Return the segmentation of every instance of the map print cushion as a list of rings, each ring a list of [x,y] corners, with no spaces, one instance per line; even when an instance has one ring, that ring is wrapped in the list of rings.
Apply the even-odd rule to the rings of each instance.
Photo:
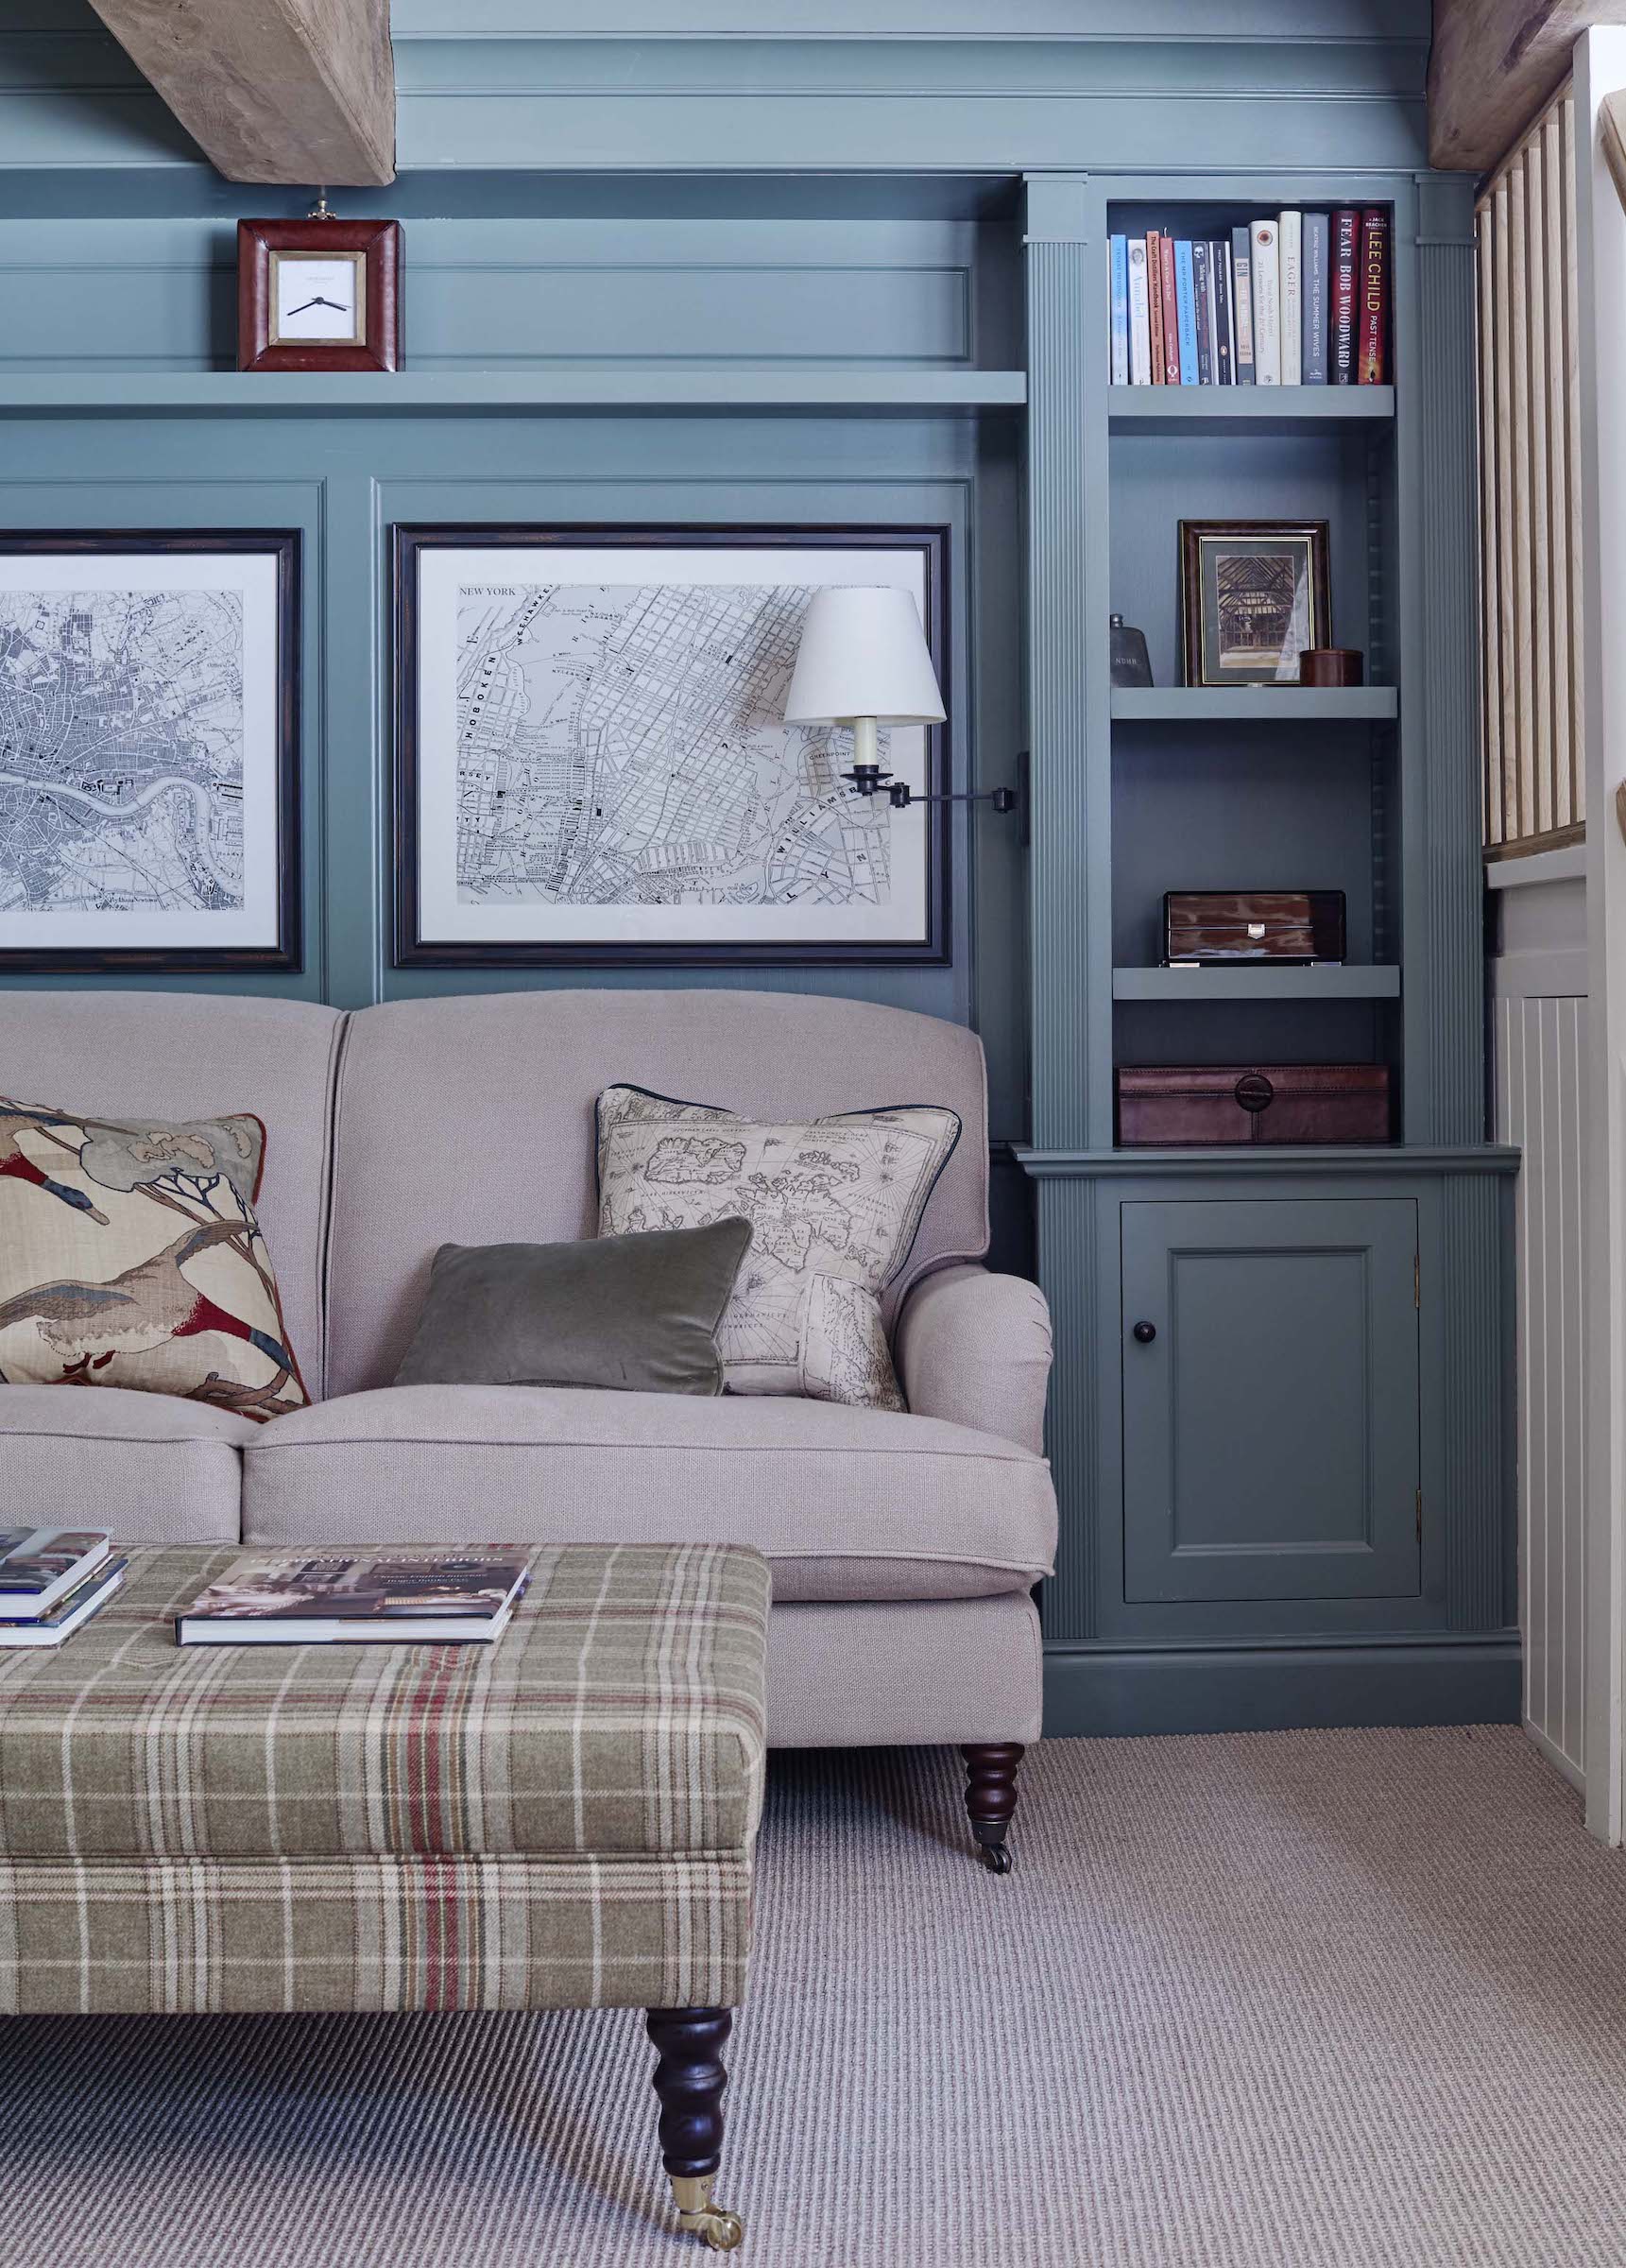
[[[181,1124],[111,1120],[0,1099],[0,1383],[107,1385],[192,1398],[263,1421],[309,1400],[286,1335],[275,1277],[253,1209],[264,1157],[265,1126],[250,1114]]]
[[[755,1124],[724,1109],[619,1085],[601,1091],[597,1104],[600,1234],[626,1234],[693,1227],[740,1215],[752,1224],[752,1242],[717,1331],[727,1392],[791,1396],[901,1411],[905,1407],[887,1345],[879,1298],[907,1262],[927,1200],[961,1133],[959,1115],[944,1106],[905,1105],[784,1125]]]

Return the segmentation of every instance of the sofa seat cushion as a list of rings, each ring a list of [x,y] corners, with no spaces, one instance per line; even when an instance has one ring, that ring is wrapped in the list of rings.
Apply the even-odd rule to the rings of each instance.
[[[1047,1464],[1018,1445],[945,1421],[846,1405],[766,1398],[705,1399],[573,1389],[419,1385],[363,1392],[287,1415],[256,1431],[244,1454],[244,1538],[250,1542],[735,1542],[754,1546],[771,1560],[776,1600],[927,1600],[1023,1591],[1051,1568],[1056,1510]]]
[[[0,1385],[0,1469],[4,1469],[8,1504],[43,1524],[104,1527],[122,1543],[232,1541],[239,1535],[241,1448],[264,1429],[235,1413],[195,1400],[113,1387],[83,1389],[10,1383]]]

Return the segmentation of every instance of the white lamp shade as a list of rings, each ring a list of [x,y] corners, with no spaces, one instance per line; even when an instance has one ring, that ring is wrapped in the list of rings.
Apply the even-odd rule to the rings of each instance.
[[[943,721],[946,714],[915,599],[908,591],[888,587],[835,586],[817,591],[808,608],[784,713],[786,722],[830,723],[864,717],[899,724],[930,724]]]

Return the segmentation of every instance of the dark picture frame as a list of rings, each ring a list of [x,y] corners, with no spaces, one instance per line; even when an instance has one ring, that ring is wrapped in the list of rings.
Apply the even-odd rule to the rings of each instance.
[[[923,627],[938,678],[947,693],[950,683],[949,573],[950,529],[942,525],[722,524],[636,526],[614,524],[397,524],[392,529],[394,747],[394,966],[405,968],[521,969],[549,967],[743,967],[947,963],[950,957],[950,834],[941,802],[916,803],[924,832],[923,920],[919,936],[907,939],[773,941],[762,937],[700,942],[692,939],[627,940],[598,938],[479,939],[426,935],[420,826],[425,770],[419,692],[424,645],[419,596],[421,562],[436,552],[526,549],[545,558],[566,550],[800,552],[910,551],[920,555]],[[938,797],[950,786],[950,727],[924,727],[924,793]]]
[[[119,589],[118,561],[132,557],[222,558],[266,557],[275,562],[269,629],[276,644],[271,678],[271,712],[261,723],[271,747],[276,777],[257,799],[273,819],[276,836],[270,887],[265,894],[276,936],[260,942],[227,945],[0,945],[0,972],[22,974],[300,972],[303,965],[300,752],[300,530],[166,529],[145,530],[54,530],[0,532],[0,561],[34,558],[107,561],[104,588]],[[0,706],[0,742],[5,738],[5,713]],[[64,793],[43,782],[42,793]]]
[[[1179,524],[1182,630],[1186,685],[1194,687],[1298,684],[1300,650],[1332,644],[1327,522],[1181,521]]]
[[[402,365],[402,232],[399,222],[388,219],[295,218],[238,221],[238,369],[258,371],[393,371]],[[366,310],[365,340],[357,343],[305,341],[274,344],[273,255],[285,252],[355,259],[361,264],[364,284],[356,302]]]

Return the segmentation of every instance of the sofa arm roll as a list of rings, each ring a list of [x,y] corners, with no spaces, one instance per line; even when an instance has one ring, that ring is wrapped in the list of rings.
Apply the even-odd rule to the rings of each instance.
[[[1053,1345],[1048,1305],[1039,1287],[1018,1277],[990,1273],[979,1265],[953,1265],[924,1278],[907,1296],[896,1324],[894,1352],[903,1390],[912,1413],[939,1418],[1013,1441],[1039,1455],[1043,1453],[1043,1422]]]

